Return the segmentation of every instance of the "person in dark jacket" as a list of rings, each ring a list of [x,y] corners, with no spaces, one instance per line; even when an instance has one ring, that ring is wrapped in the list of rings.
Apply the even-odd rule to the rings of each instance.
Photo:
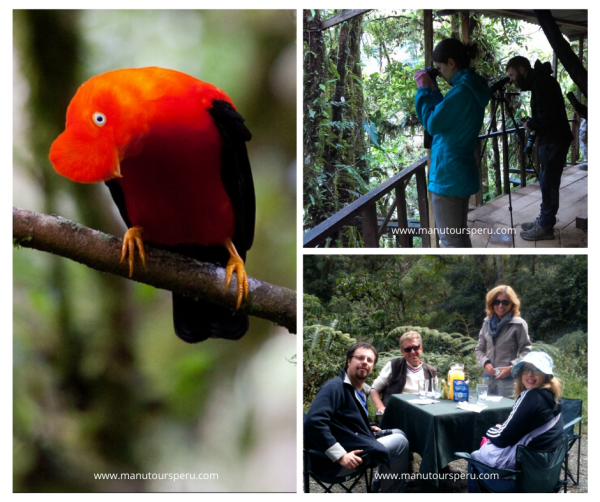
[[[426,131],[433,136],[428,188],[432,195],[432,203],[436,226],[442,247],[472,247],[467,224],[469,197],[479,191],[480,183],[476,151],[479,134],[483,124],[485,108],[492,97],[487,82],[470,67],[470,61],[476,57],[478,50],[475,44],[466,45],[455,39],[444,39],[436,46],[432,54],[433,63],[441,75],[452,87],[444,97],[425,70],[416,71],[415,78],[418,88],[415,98],[415,107],[418,118]]]
[[[346,364],[339,377],[327,381],[317,394],[304,420],[305,447],[322,452],[331,460],[320,463],[313,462],[313,468],[331,476],[342,476],[356,469],[367,455],[378,463],[378,470],[374,476],[372,485],[373,491],[392,492],[400,491],[404,484],[400,474],[408,471],[408,442],[403,432],[397,429],[382,432],[378,427],[370,425],[367,410],[367,400],[371,388],[364,382],[371,374],[378,357],[377,351],[372,345],[359,341],[347,350]],[[380,479],[378,474],[389,474],[395,472],[397,479]],[[383,437],[376,438],[376,434]]]
[[[563,439],[563,423],[559,401],[561,393],[561,381],[553,375],[553,362],[550,356],[543,352],[534,351],[529,353],[511,369],[515,382],[515,394],[517,398],[509,416],[503,424],[495,425],[487,431],[486,436],[492,444],[499,448],[511,447],[517,444],[524,444],[531,448],[541,451],[553,451],[560,447]],[[483,481],[495,490],[514,491],[514,481],[499,479]],[[473,457],[483,462],[488,458],[479,450],[472,453]],[[469,490],[477,491],[476,485],[470,481]]]
[[[410,331],[403,334],[399,340],[400,346],[404,357],[390,360],[383,368],[371,387],[371,396],[376,407],[378,413],[383,414],[391,395],[402,393],[418,393],[418,382],[426,379],[430,381],[430,391],[432,387],[431,380],[437,376],[437,372],[435,368],[421,361],[421,355],[423,351],[423,345],[421,335],[415,331]]]
[[[524,125],[526,131],[535,132],[539,150],[540,169],[539,178],[542,195],[539,217],[534,221],[523,223],[521,237],[526,240],[554,239],[554,227],[559,206],[559,192],[562,173],[565,165],[569,147],[573,138],[566,113],[565,104],[560,85],[552,75],[552,67],[549,62],[541,63],[538,59],[532,69],[528,59],[522,56],[516,56],[507,61],[507,72],[511,82],[524,91],[531,91],[531,107],[532,117]]]

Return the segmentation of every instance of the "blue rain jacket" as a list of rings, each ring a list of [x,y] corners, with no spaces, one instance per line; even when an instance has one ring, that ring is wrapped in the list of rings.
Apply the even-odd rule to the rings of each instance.
[[[482,127],[485,109],[491,98],[491,93],[486,81],[470,67],[457,72],[451,79],[452,87],[445,97],[439,92],[426,87],[419,88],[415,97],[415,107],[419,121],[433,137],[431,152],[431,163],[428,189],[432,192],[441,195],[463,197],[475,194],[480,189],[480,183],[475,152],[477,138]]]

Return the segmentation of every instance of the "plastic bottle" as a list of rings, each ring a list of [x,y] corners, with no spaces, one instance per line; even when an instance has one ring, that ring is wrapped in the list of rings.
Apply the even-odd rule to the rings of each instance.
[[[453,385],[453,380],[465,380],[464,369],[464,365],[456,363],[451,365],[448,374],[448,399],[453,400],[454,396]]]

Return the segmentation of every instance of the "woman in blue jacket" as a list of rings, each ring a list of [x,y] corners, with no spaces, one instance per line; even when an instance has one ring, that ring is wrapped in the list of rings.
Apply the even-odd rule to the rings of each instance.
[[[418,117],[424,128],[433,136],[428,189],[432,192],[433,211],[442,247],[471,247],[467,219],[469,197],[479,191],[480,183],[476,157],[477,138],[482,127],[485,109],[492,96],[486,81],[468,66],[478,53],[476,44],[466,45],[455,39],[444,39],[433,50],[432,59],[441,76],[453,87],[444,97],[424,69],[415,73],[415,79],[419,88],[415,98],[415,106]]]

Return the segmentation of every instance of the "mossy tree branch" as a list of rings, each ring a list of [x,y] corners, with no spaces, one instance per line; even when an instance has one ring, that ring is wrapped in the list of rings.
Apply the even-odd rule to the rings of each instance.
[[[128,278],[129,271],[127,263],[119,263],[121,252],[122,239],[88,228],[59,216],[47,215],[13,207],[13,238],[16,245],[47,252],[73,260],[96,270]],[[146,259],[145,267],[138,261],[133,273],[132,280],[177,293],[202,299],[234,309],[236,301],[236,279],[234,278],[228,290],[224,290],[226,278],[224,269],[212,264],[200,262],[187,257],[145,245]],[[249,297],[241,305],[239,312],[269,320],[288,329],[292,333],[296,333],[296,291],[249,278]]]

